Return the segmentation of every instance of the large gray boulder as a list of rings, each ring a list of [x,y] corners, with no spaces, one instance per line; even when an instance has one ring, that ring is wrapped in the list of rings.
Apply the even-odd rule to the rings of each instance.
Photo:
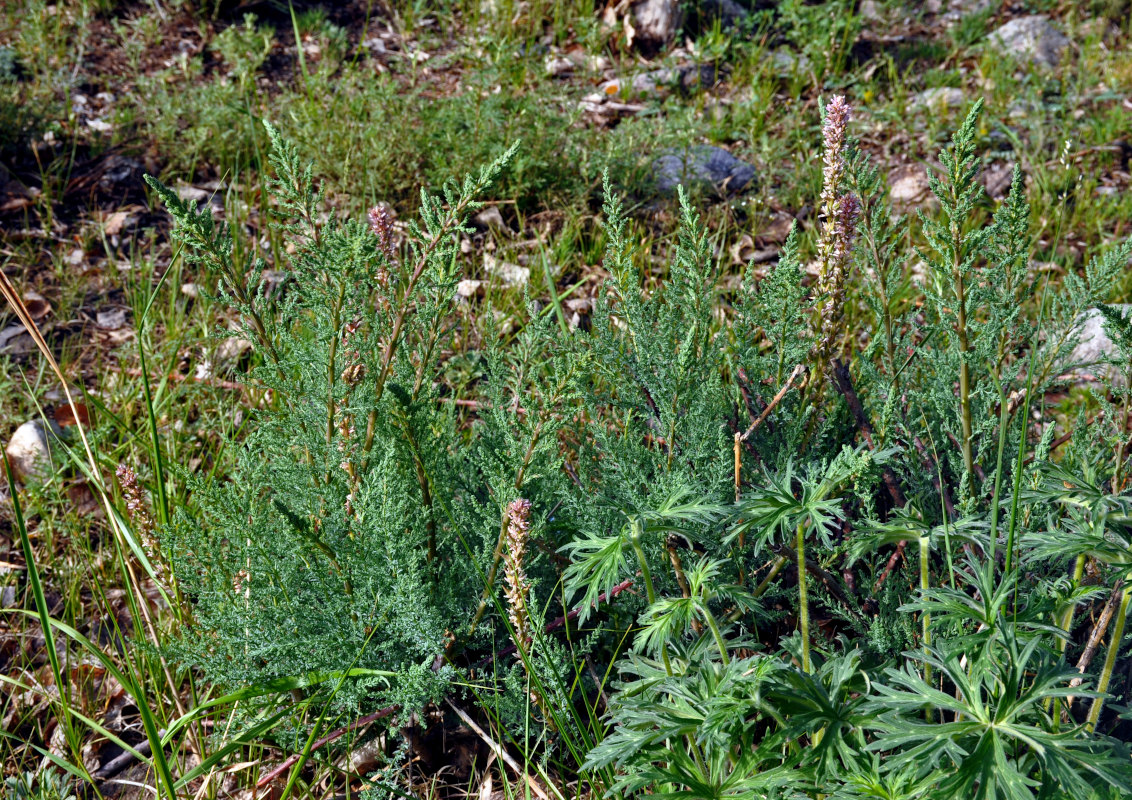
[[[988,38],[991,45],[1002,53],[1009,55],[1020,61],[1028,61],[1033,64],[1048,67],[1056,67],[1060,62],[1063,52],[1071,42],[1064,34],[1051,24],[1045,15],[1037,15],[1013,19],[992,32]]]
[[[667,151],[653,161],[652,171],[656,187],[662,193],[673,193],[678,185],[714,190],[722,194],[733,194],[742,191],[755,181],[755,170],[753,166],[739,159],[721,147],[701,145],[683,149]]]
[[[684,16],[680,0],[639,0],[631,5],[632,25],[635,30],[635,39],[649,49],[659,49],[672,41],[683,26]]]

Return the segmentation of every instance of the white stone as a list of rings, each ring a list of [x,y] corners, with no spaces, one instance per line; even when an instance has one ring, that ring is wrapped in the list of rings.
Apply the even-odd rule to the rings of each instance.
[[[858,15],[862,20],[875,22],[884,20],[884,12],[877,0],[862,0],[858,8]]]
[[[911,106],[919,108],[926,108],[932,111],[962,107],[966,98],[962,89],[950,87],[938,87],[925,90],[913,96]]]
[[[1105,329],[1105,320],[1099,309],[1093,308],[1086,312],[1077,320],[1076,329],[1078,341],[1070,356],[1071,363],[1079,366],[1076,371],[1102,378],[1116,378],[1119,374],[1119,370],[1114,370],[1111,365],[1100,363],[1105,360],[1119,355],[1115,346]],[[1132,304],[1114,304],[1113,307],[1126,317],[1132,312]]]
[[[217,360],[223,362],[236,360],[244,353],[252,348],[252,344],[249,340],[237,337],[232,337],[223,340],[218,346],[216,350],[216,354]]]
[[[805,75],[810,69],[810,60],[803,54],[797,54],[786,48],[780,48],[770,52],[770,58],[776,75],[787,78]]]
[[[474,220],[477,224],[485,228],[500,230],[511,233],[504,221],[498,206],[492,205],[483,209],[475,215]]]
[[[47,429],[41,421],[35,420],[21,424],[13,434],[6,448],[6,453],[16,478],[23,480],[33,479],[42,482],[47,476],[51,467],[50,451],[48,443]],[[53,432],[57,435],[58,431],[52,424]]]
[[[127,319],[127,309],[123,308],[115,308],[98,312],[96,313],[96,324],[99,329],[106,330],[117,330],[126,326]]]
[[[903,213],[917,207],[934,205],[935,200],[930,191],[926,167],[919,165],[909,165],[895,169],[889,176],[890,190],[890,199],[895,210]]]
[[[456,289],[457,296],[464,299],[469,299],[477,295],[483,282],[477,280],[469,279],[464,279],[458,282]]]
[[[206,201],[210,198],[210,193],[204,189],[186,184],[179,184],[176,188],[176,193],[179,199],[185,202],[196,201],[198,204]]]
[[[519,265],[497,260],[492,255],[484,253],[484,268],[487,273],[497,278],[507,287],[518,287],[526,285],[529,281],[530,275],[530,269]]]
[[[560,57],[549,57],[546,62],[546,71],[548,75],[554,77],[563,76],[567,76],[573,73],[575,66],[574,62],[568,58]]]

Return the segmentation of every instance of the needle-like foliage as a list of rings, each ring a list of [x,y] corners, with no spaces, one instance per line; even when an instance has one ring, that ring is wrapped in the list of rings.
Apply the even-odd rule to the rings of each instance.
[[[1119,665],[1132,589],[1132,503],[1126,490],[1132,392],[1115,380],[1065,438],[1041,401],[1067,368],[1085,313],[1096,306],[1116,347],[1104,368],[1132,370],[1132,322],[1107,301],[1130,250],[1121,247],[1070,272],[1060,292],[1030,267],[1032,239],[1025,176],[1016,167],[1008,197],[991,209],[978,181],[980,103],[973,106],[929,178],[940,212],[919,215],[925,243],[916,249],[906,220],[892,215],[879,174],[852,139],[849,103],[836,97],[826,106],[824,180],[815,242],[795,224],[776,263],[722,293],[710,232],[681,192],[679,235],[666,245],[665,270],[646,269],[631,219],[607,175],[601,219],[607,279],[593,300],[592,325],[574,329],[531,297],[503,323],[489,306],[472,332],[457,293],[467,215],[513,153],[438,195],[422,192],[420,220],[401,227],[379,206],[364,221],[327,216],[312,173],[272,128],[276,230],[288,245],[285,284],[266,290],[262,261],[229,229],[155,181],[150,183],[175,219],[174,235],[256,347],[245,388],[259,403],[229,481],[192,481],[193,500],[161,534],[160,550],[193,613],[171,650],[210,679],[232,686],[288,686],[303,704],[338,710],[383,707],[402,726],[421,708],[453,708],[462,690],[493,697],[478,714],[534,761],[615,796],[1024,800],[1116,797],[1132,791],[1132,760],[1115,736],[1127,724],[1113,709],[1129,692]],[[801,254],[817,248],[817,280],[807,281]],[[911,265],[917,255],[927,270],[919,285]],[[308,674],[344,676],[333,683],[301,679]],[[1072,697],[1092,698],[1086,719]],[[1091,663],[1108,631],[1103,665]]]

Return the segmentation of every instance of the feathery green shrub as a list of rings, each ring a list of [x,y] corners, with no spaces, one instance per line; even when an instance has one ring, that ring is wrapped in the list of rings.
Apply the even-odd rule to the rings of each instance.
[[[271,127],[277,222],[291,253],[284,290],[270,295],[259,282],[265,264],[234,244],[236,234],[151,180],[176,221],[175,235],[210,278],[214,298],[239,313],[259,356],[245,380],[261,406],[230,480],[194,485],[194,502],[163,535],[172,575],[193,602],[193,617],[174,649],[207,678],[229,686],[264,686],[295,675],[335,676],[299,691],[304,702],[347,711],[394,706],[396,723],[473,685],[483,713],[527,752],[603,792],[677,797],[1108,798],[1132,793],[1132,766],[1110,698],[1126,691],[1115,673],[1128,605],[1127,420],[1131,393],[1115,384],[1095,419],[1081,418],[1064,453],[1039,400],[1067,372],[1082,313],[1108,299],[1132,250],[1119,246],[1055,286],[1030,267],[1030,212],[1020,171],[1005,202],[989,214],[977,178],[976,103],[930,181],[941,211],[923,216],[924,246],[907,251],[907,222],[891,214],[881,180],[849,136],[850,108],[837,97],[824,110],[825,158],[815,280],[807,281],[798,227],[765,277],[750,266],[738,291],[722,297],[707,231],[681,194],[682,229],[662,282],[643,277],[614,188],[605,181],[606,282],[587,330],[560,331],[553,309],[530,302],[518,331],[496,325],[490,308],[481,327],[469,328],[455,299],[464,219],[516,151],[438,196],[422,193],[420,221],[400,230],[379,207],[364,222],[324,218],[310,169]],[[1109,584],[1115,619],[1102,665],[1080,646],[1091,626],[1075,610],[1106,595]],[[445,367],[475,338],[478,376],[470,387],[452,384]],[[1132,326],[1102,305],[1126,372],[1132,360]],[[600,716],[594,660],[617,674],[605,716]],[[546,626],[553,608],[578,609],[576,621]]]

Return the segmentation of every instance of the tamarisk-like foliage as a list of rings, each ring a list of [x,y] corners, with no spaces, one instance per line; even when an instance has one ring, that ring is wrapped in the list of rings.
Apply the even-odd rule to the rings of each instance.
[[[607,280],[594,298],[590,325],[569,331],[530,296],[504,327],[489,307],[458,349],[454,332],[468,321],[455,296],[466,217],[512,154],[438,195],[422,193],[420,220],[402,227],[381,204],[359,220],[325,216],[321,197],[295,149],[272,128],[276,230],[289,244],[284,289],[268,294],[260,278],[266,263],[235,244],[237,234],[153,180],[190,262],[203,268],[212,298],[238,315],[256,354],[245,380],[259,404],[228,481],[189,480],[193,499],[159,535],[162,554],[194,612],[172,650],[208,678],[229,686],[273,686],[310,673],[337,679],[302,683],[303,700],[338,710],[399,709],[393,724],[468,687],[497,698],[474,712],[603,792],[674,797],[865,797],[1002,800],[1112,799],[1132,794],[1132,758],[1118,739],[1122,641],[1131,596],[1127,434],[1132,393],[1112,385],[1066,443],[1039,399],[1068,365],[1084,311],[1100,305],[1125,370],[1132,364],[1132,326],[1107,301],[1130,251],[1125,245],[1085,264],[1052,289],[1031,269],[1030,212],[1020,169],[1004,202],[989,209],[978,184],[978,103],[960,127],[930,181],[941,211],[920,216],[926,245],[914,251],[907,221],[892,215],[879,174],[852,140],[850,106],[838,96],[825,105],[820,225],[811,235],[794,225],[777,262],[762,272],[749,265],[738,288],[722,292],[708,229],[681,192],[679,234],[664,243],[668,271],[644,270],[631,219],[606,176],[602,214]],[[819,260],[817,281],[805,282],[800,259],[812,248]],[[466,386],[449,379],[457,357],[476,366]],[[913,251],[928,265],[922,286],[907,270]],[[1107,596],[1112,613],[1081,613]],[[560,619],[543,627],[551,603],[562,604]],[[128,474],[121,477],[128,504],[138,506]],[[1091,663],[1107,631],[1112,626],[1102,664]],[[510,637],[519,659],[495,655]]]

